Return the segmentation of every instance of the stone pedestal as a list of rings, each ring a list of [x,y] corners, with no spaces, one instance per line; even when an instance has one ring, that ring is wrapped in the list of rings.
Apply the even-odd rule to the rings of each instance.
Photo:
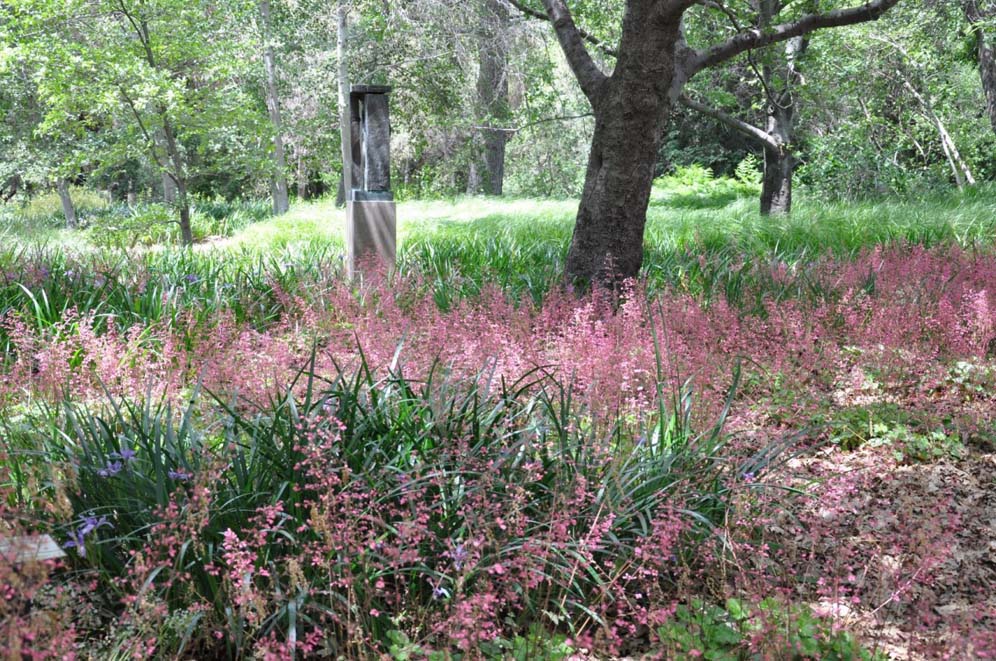
[[[391,88],[386,86],[361,85],[352,87],[350,95],[351,149],[351,189],[347,193],[347,220],[346,224],[347,272],[349,278],[355,277],[361,268],[368,265],[373,268],[393,269],[396,262],[396,208],[390,188],[390,126],[388,96]]]
[[[366,263],[377,263],[389,270],[394,268],[396,257],[396,206],[393,200],[354,199],[347,202],[346,246],[347,250],[347,277],[354,278],[360,266]]]

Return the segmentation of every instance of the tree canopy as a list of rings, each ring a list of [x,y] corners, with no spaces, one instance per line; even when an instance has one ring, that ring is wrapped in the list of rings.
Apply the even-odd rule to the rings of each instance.
[[[399,197],[462,193],[583,195],[569,272],[587,282],[611,271],[633,276],[640,263],[642,215],[652,179],[676,166],[698,163],[719,174],[763,170],[762,211],[789,212],[793,180],[812,195],[880,195],[985,181],[994,174],[993,3],[812,2],[684,0],[452,0],[341,1],[345,30],[340,34],[334,7],[309,0],[227,0],[221,3],[168,0],[12,0],[0,6],[0,189],[5,200],[64,184],[87,185],[115,198],[163,200],[187,226],[191,197],[273,197],[274,211],[285,211],[288,191],[303,198],[336,189],[341,175],[338,82],[392,84],[394,179]],[[604,123],[635,121],[610,140],[619,154],[607,156]],[[582,235],[593,218],[618,245]]]

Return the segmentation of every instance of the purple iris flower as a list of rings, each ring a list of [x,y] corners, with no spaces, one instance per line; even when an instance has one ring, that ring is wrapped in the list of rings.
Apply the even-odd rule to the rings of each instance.
[[[103,468],[97,471],[98,475],[105,478],[113,476],[120,472],[123,467],[122,461],[114,461],[116,462],[109,463]]]
[[[88,516],[83,518],[83,523],[69,536],[69,540],[63,544],[63,548],[76,548],[80,557],[86,557],[85,541],[85,537],[99,528],[104,526],[113,527],[107,520],[106,516],[99,517],[93,516]]]
[[[192,476],[192,474],[182,470],[170,470],[168,473],[168,477],[173,480],[178,481],[188,481]]]
[[[63,548],[77,548],[77,551],[80,557],[86,557],[85,542],[81,527],[69,535],[69,541],[63,544]]]
[[[450,552],[450,557],[453,563],[454,568],[459,572],[462,568],[464,563],[467,559],[469,555],[462,543],[456,545],[452,552]]]
[[[113,527],[112,524],[107,521],[107,515],[99,517],[91,516],[84,517],[83,525],[79,528],[84,534],[88,534],[102,526]]]
[[[131,462],[137,459],[137,453],[130,448],[126,447],[122,447],[121,452],[113,452],[109,455],[113,458],[119,459],[125,462]]]

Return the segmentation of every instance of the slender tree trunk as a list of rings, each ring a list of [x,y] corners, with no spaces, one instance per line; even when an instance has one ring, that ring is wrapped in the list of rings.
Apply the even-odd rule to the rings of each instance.
[[[501,196],[503,192],[507,132],[502,129],[509,116],[508,43],[509,17],[506,5],[500,0],[485,0],[482,29],[479,41],[479,74],[477,84],[480,122],[492,128],[482,128],[484,154],[483,163],[485,167],[483,186],[485,194]],[[479,184],[473,182],[474,189],[475,193]]]
[[[163,202],[168,205],[172,205],[176,203],[177,195],[176,183],[168,171],[159,160],[156,150],[161,150],[169,156],[169,151],[167,147],[166,140],[161,130],[158,130],[153,133],[155,146],[153,150],[154,164],[159,170],[161,181]]]
[[[151,132],[147,129],[135,104],[122,89],[122,93],[136,118],[149,145],[153,158],[163,173],[169,176],[176,188],[180,213],[181,240],[183,245],[188,247],[193,244],[193,238],[187,186],[187,170],[185,158],[181,151],[166,105],[158,104],[157,110],[161,123],[161,134],[158,129]],[[144,18],[136,19],[133,15],[129,14],[125,4],[121,3],[120,8],[128,19],[128,23],[134,28],[136,37],[144,48],[146,61],[152,69],[159,70],[152,46],[147,23]],[[161,139],[167,156],[161,160],[157,151]],[[164,197],[168,189],[164,180]]]
[[[351,109],[349,94],[349,82],[347,57],[348,37],[348,8],[346,0],[339,0],[337,11],[337,62],[338,106],[340,126],[342,171],[341,186],[344,204],[348,198],[353,186],[354,175],[352,169],[353,154],[352,143]]]
[[[623,279],[637,276],[642,265],[644,227],[661,136],[672,109],[671,93],[676,69],[675,46],[680,37],[678,20],[663,26],[650,21],[654,2],[629,2],[624,16],[619,58],[614,73],[590,94],[595,117],[595,126],[583,190],[565,270],[568,280],[585,286],[595,282],[613,286]]]
[[[186,170],[183,156],[180,151],[172,125],[165,111],[161,110],[161,115],[163,126],[163,131],[167,154],[174,169],[168,173],[176,187],[177,193],[177,203],[179,207],[180,217],[181,241],[184,246],[191,246],[193,242],[191,219],[187,185]]]
[[[77,214],[70,193],[68,181],[61,177],[56,180],[56,187],[60,199],[63,212],[67,226],[71,228],[76,228],[78,224]]]
[[[298,148],[296,174],[296,178],[297,196],[299,200],[303,200],[307,197],[308,177],[308,173],[303,150]]]
[[[282,130],[282,120],[278,93],[274,50],[269,41],[271,30],[270,0],[260,0],[260,11],[263,22],[263,36],[264,40],[263,59],[266,81],[266,104],[274,132],[273,139],[273,154],[275,173],[271,181],[274,214],[279,215],[289,211],[289,198],[286,169],[286,161]]]
[[[469,196],[478,193],[482,187],[482,180],[475,161],[471,160],[468,170],[466,192]]]
[[[958,188],[962,189],[966,184],[974,186],[976,181],[968,165],[961,156],[953,139],[939,115],[934,110],[932,103],[922,95],[905,75],[897,71],[903,81],[903,85],[920,104],[924,114],[937,128],[940,141],[951,168]]]
[[[188,198],[187,185],[185,179],[179,179],[177,183],[178,197],[178,202],[180,209],[180,223],[182,244],[189,247],[193,245],[193,240],[190,207]]]

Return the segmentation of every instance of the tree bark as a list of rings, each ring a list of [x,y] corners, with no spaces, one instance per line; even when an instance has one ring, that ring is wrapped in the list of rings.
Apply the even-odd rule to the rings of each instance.
[[[163,192],[163,201],[167,204],[171,205],[175,203],[177,195],[176,186],[172,178],[166,171],[161,172],[161,177]]]
[[[341,183],[343,205],[348,200],[352,190],[354,177],[352,169],[353,156],[351,116],[351,108],[349,94],[349,79],[347,58],[348,36],[348,8],[346,0],[340,0],[337,7],[337,62],[338,106],[340,126],[342,172]]]
[[[21,183],[21,177],[17,174],[12,175],[4,185],[4,192],[1,200],[5,203],[8,202],[16,196],[19,190]]]
[[[466,192],[469,195],[477,194],[482,188],[482,180],[475,161],[471,160],[468,168]]]
[[[259,8],[263,23],[263,59],[266,82],[266,103],[270,120],[273,126],[273,155],[275,172],[271,180],[274,215],[286,213],[289,209],[289,198],[286,169],[286,162],[282,131],[282,120],[277,87],[275,58],[273,48],[269,41],[271,30],[270,0],[260,0]]]
[[[785,75],[783,85],[777,90],[770,70],[765,70],[763,85],[769,96],[766,124],[766,132],[772,139],[777,148],[766,145],[764,151],[764,170],[760,203],[760,215],[786,215],[791,212],[793,175],[797,161],[791,150],[794,137],[794,123],[796,107],[794,87],[803,80],[798,68],[799,60],[807,49],[809,40],[800,36],[785,41]]]
[[[178,192],[178,202],[180,214],[181,241],[183,245],[188,247],[193,245],[193,240],[191,216],[186,180],[180,179],[177,186]]]
[[[582,195],[566,264],[567,279],[585,286],[595,282],[615,287],[623,279],[636,276],[642,264],[644,227],[660,141],[672,106],[669,95],[676,70],[675,53],[680,34],[679,21],[661,25],[653,19],[654,1],[629,1],[624,16],[619,59],[612,77],[587,75],[581,86],[592,102],[595,118],[595,127]],[[578,63],[576,69],[585,70],[585,63]],[[550,11],[556,27],[557,17]]]
[[[57,191],[60,198],[62,208],[66,223],[69,228],[76,228],[78,224],[77,214],[70,194],[68,181],[61,176],[56,182]]]
[[[501,196],[503,192],[506,147],[508,135],[503,126],[509,116],[508,47],[509,16],[506,5],[500,0],[485,0],[482,29],[479,41],[479,73],[477,83],[480,122],[490,128],[483,128],[483,162],[485,170],[482,182],[485,194]],[[479,184],[473,182],[475,192]]]
[[[962,4],[966,16],[974,30],[977,43],[977,54],[979,61],[979,69],[982,87],[986,98],[986,111],[994,131],[996,131],[996,48],[985,28],[985,20],[996,18],[996,4],[991,0],[981,0],[988,3],[987,7],[980,6],[979,0],[964,0]]]
[[[977,35],[978,43],[978,53],[982,86],[986,97],[986,108],[993,130],[996,131],[996,46],[987,37],[984,31],[980,28]]]
[[[784,149],[773,149],[766,147],[764,151],[764,169],[760,205],[760,214],[765,215],[772,215],[787,214],[791,213],[792,195],[792,182],[795,165],[795,158]]]

